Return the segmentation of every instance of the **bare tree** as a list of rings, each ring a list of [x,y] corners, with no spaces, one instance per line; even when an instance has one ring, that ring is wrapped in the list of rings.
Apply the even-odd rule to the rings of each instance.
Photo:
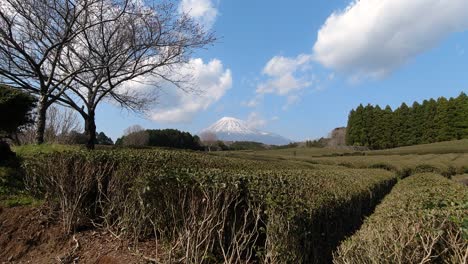
[[[149,141],[149,136],[148,132],[144,130],[144,128],[138,125],[133,125],[124,130],[124,134],[123,145],[126,146],[144,146],[148,145]]]
[[[64,94],[64,102],[79,112],[85,121],[85,132],[88,137],[88,148],[93,149],[96,132],[95,116],[97,105],[106,100],[115,102],[124,108],[135,111],[144,111],[155,98],[155,89],[144,91],[133,86],[131,81],[153,80],[150,84],[157,88],[161,82],[168,82],[178,88],[182,88],[181,80],[174,71],[188,61],[190,55],[194,49],[201,48],[213,42],[214,38],[212,34],[206,33],[200,25],[195,22],[186,14],[180,14],[173,3],[165,1],[151,6],[137,2],[124,6],[120,3],[116,3],[110,0],[100,0],[101,4],[98,9],[92,10],[95,27],[89,28],[78,35],[77,41],[70,46],[66,58],[59,63],[64,72],[76,71],[76,67],[85,64],[88,70],[77,74]]]
[[[69,52],[68,48],[75,38],[85,30],[91,28],[104,21],[90,19],[94,13],[89,12],[98,8],[100,0],[2,0],[0,4],[0,82],[35,94],[38,98],[36,142],[40,144],[44,142],[44,133],[46,125],[46,116],[48,108],[61,97],[77,73],[85,71],[85,62],[76,62],[73,68],[59,68],[61,61]]]
[[[329,136],[330,140],[328,141],[327,146],[331,147],[335,147],[342,146],[346,145],[345,136],[346,138],[346,128],[344,127],[338,127],[340,128],[335,128],[330,134]]]
[[[48,117],[46,121],[44,136],[44,141],[51,143],[69,143],[68,138],[72,131],[82,131],[81,123],[77,114],[74,110],[67,108],[56,106],[51,106],[48,110]],[[35,137],[36,127],[31,127],[21,132],[19,136],[21,144],[31,144],[35,142]]]
[[[48,118],[46,123],[45,140],[48,142],[62,142],[64,137],[68,135],[73,131],[82,131],[82,127],[80,122],[79,117],[76,112],[71,109],[61,107],[53,106],[49,109]]]
[[[201,141],[204,145],[208,147],[208,151],[211,151],[211,148],[217,143],[218,139],[215,133],[207,131],[202,133],[201,132],[200,137]]]

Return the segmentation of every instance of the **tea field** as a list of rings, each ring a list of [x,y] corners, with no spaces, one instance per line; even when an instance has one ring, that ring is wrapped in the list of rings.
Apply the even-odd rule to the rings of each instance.
[[[447,151],[447,145],[460,145],[466,141],[418,147],[419,152],[409,154],[410,148],[371,152],[356,152],[345,150],[299,148],[263,151],[214,152],[210,153],[191,151],[160,149],[106,149],[89,152],[78,147],[60,146],[27,146],[15,148],[19,160],[2,164],[0,202],[5,207],[29,204],[34,207],[47,207],[50,215],[56,218],[64,235],[71,237],[85,230],[109,233],[127,246],[132,255],[137,252],[159,263],[332,263],[415,263],[440,260],[447,263],[466,260],[468,251],[467,234],[468,211],[467,187],[460,183],[468,170],[468,153],[461,148],[454,148],[453,154]],[[2,261],[13,253],[6,250],[0,257]]]

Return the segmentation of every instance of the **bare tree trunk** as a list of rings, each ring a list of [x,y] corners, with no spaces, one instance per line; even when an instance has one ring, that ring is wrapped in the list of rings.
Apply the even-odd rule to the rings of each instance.
[[[39,99],[38,108],[38,115],[36,133],[36,143],[39,144],[43,144],[44,142],[44,137],[46,124],[47,112],[48,105],[47,104],[47,96],[42,95],[40,101]]]
[[[95,112],[91,109],[86,116],[85,119],[85,134],[87,138],[86,148],[91,150],[95,149],[96,130],[95,117]]]

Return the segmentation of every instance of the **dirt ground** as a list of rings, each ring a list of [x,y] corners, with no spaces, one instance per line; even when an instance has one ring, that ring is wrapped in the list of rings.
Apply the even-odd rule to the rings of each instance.
[[[4,208],[0,208],[0,263],[89,263],[104,264],[151,263],[150,259],[145,258],[129,249],[128,244],[106,232],[99,232],[97,229],[78,232],[73,235],[64,235],[62,227],[58,221],[46,211],[45,207],[37,208],[26,207]],[[151,252],[151,247],[148,243],[142,245],[146,252]]]

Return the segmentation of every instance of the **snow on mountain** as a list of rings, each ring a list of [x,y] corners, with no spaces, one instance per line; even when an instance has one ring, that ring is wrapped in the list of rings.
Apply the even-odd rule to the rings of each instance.
[[[242,120],[230,117],[224,117],[219,120],[201,132],[202,133],[210,132],[216,134],[217,138],[224,141],[253,141],[271,145],[282,145],[290,143],[291,141],[281,136],[271,133],[258,130],[250,127]]]
[[[250,134],[255,134],[259,132],[255,130],[248,127],[242,120],[230,117],[223,117],[215,123],[209,127],[204,131],[209,131],[214,133],[223,132],[229,133]]]

